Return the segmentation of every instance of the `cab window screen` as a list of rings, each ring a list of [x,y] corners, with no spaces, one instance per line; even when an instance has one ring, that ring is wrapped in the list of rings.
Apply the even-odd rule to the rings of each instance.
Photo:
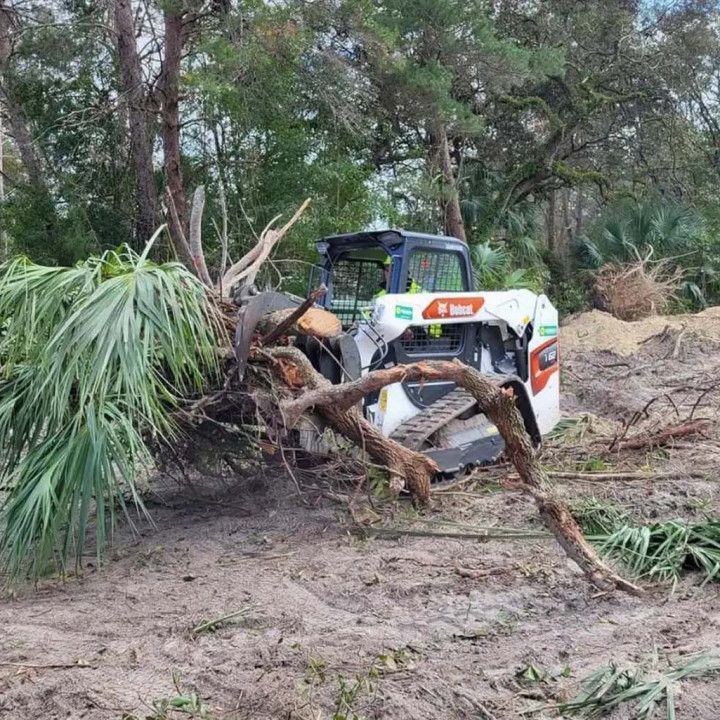
[[[336,261],[332,269],[332,298],[330,310],[337,315],[345,328],[362,319],[363,313],[371,304],[373,299],[384,286],[384,276],[382,262],[373,259],[351,258],[344,258]]]
[[[464,275],[461,257],[458,253],[429,250],[414,250],[410,257],[405,292],[460,292],[469,290]]]

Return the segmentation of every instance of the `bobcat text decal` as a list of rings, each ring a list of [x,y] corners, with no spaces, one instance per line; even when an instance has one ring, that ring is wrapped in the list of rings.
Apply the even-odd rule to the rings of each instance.
[[[422,315],[424,319],[462,318],[471,316],[478,312],[484,305],[484,298],[479,296],[474,297],[448,297],[438,298],[432,301],[423,311]]]

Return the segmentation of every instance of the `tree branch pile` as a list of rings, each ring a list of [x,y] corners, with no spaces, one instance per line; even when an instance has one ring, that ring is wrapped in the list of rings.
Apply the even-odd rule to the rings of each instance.
[[[333,315],[311,305],[325,290],[321,288],[297,308],[270,312],[257,327],[264,331],[256,336],[250,351],[251,372],[238,379],[231,364],[222,394],[240,391],[256,400],[258,412],[282,435],[287,436],[305,415],[313,414],[334,432],[346,438],[364,451],[374,462],[388,468],[390,488],[397,494],[405,488],[419,504],[430,502],[431,481],[439,469],[432,459],[385,436],[362,415],[360,403],[365,396],[391,384],[403,381],[422,382],[451,381],[464,388],[476,399],[479,407],[497,427],[505,441],[507,457],[517,470],[520,479],[508,486],[532,497],[543,521],[570,558],[574,560],[593,584],[604,589],[620,589],[635,593],[641,589],[624,579],[603,563],[586,540],[568,508],[553,492],[546,474],[538,463],[511,390],[498,387],[498,379],[485,377],[474,369],[458,362],[428,361],[373,371],[352,382],[334,385],[316,371],[308,358],[288,337],[300,332],[328,338],[341,330]],[[216,286],[207,276],[201,246],[195,232],[189,247],[195,272],[227,310],[229,296],[252,294],[258,273],[274,249],[309,204],[307,200],[290,220],[278,230],[272,229],[277,217],[264,230],[253,248],[226,271]],[[255,385],[262,368],[270,369],[270,387],[260,391]],[[196,218],[191,218],[190,228],[200,227]],[[197,192],[193,209],[201,206]],[[199,406],[205,413],[211,405]]]

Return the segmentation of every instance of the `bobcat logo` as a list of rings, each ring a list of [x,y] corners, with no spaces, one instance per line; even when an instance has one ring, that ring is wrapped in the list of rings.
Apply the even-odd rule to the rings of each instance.
[[[437,314],[440,316],[446,316],[448,312],[447,307],[447,302],[438,302],[437,309]]]

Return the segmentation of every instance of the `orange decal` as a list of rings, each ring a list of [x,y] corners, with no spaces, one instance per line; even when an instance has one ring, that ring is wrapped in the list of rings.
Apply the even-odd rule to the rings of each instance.
[[[542,391],[546,386],[550,378],[559,368],[558,342],[556,337],[532,350],[530,360],[531,387],[534,395]]]
[[[438,319],[461,318],[472,316],[478,312],[483,306],[485,301],[483,297],[478,296],[474,297],[448,297],[438,298],[434,300],[423,310],[422,315],[424,319]]]

